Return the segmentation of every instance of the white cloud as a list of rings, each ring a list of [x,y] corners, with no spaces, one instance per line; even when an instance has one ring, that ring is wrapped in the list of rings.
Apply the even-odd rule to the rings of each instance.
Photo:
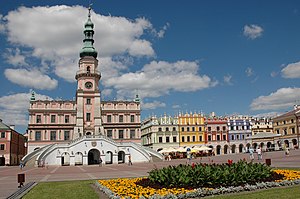
[[[229,85],[232,85],[231,79],[232,81],[232,76],[228,74],[227,76],[226,74],[223,78],[224,82]]]
[[[10,12],[4,18],[6,22],[5,26],[8,40],[12,44],[17,48],[21,46],[26,47],[32,50],[30,54],[31,57],[40,59],[41,63],[47,62],[50,67],[54,68],[48,72],[54,71],[56,75],[68,81],[75,81],[74,77],[77,69],[77,64],[79,56],[79,52],[83,45],[82,41],[84,37],[82,32],[84,24],[87,19],[87,8],[80,6],[72,6],[58,5],[60,6],[34,7],[30,8],[26,7],[20,7],[16,10]],[[110,64],[119,66],[119,62],[115,63],[113,57],[126,54],[134,57],[147,56],[147,57],[155,55],[151,42],[141,38],[145,33],[146,30],[153,30],[152,24],[146,18],[138,18],[134,20],[130,20],[123,17],[104,16],[96,13],[92,13],[92,20],[95,25],[94,45],[99,52],[99,57],[111,60]],[[113,68],[117,70],[120,68]]]
[[[56,79],[52,79],[48,76],[43,74],[39,71],[35,69],[31,70],[21,69],[6,69],[4,73],[7,79],[11,81],[12,82],[24,87],[28,87],[30,88],[51,90],[57,87],[58,83]]]
[[[163,38],[167,29],[169,28],[170,24],[169,23],[165,23],[167,24],[163,26],[161,30],[157,31],[154,29],[152,29],[152,33],[159,38]]]
[[[263,30],[264,32],[263,28],[257,25],[253,24],[249,25],[245,25],[244,28],[243,34],[248,38],[252,39],[253,40],[257,38],[262,36]]]
[[[206,75],[201,76],[198,74],[199,66],[197,62],[179,61],[172,63],[167,62],[163,61],[152,61],[151,63],[144,66],[140,71],[133,73],[133,72],[124,74],[116,77],[112,77],[104,82],[105,85],[109,87],[113,87],[117,90],[118,96],[133,96],[135,90],[138,89],[140,94],[143,98],[148,97],[158,97],[163,95],[168,94],[172,91],[187,92],[192,91],[196,91],[201,90],[207,88],[214,87],[218,82],[211,80],[211,78]]]
[[[254,73],[252,68],[250,67],[248,67],[245,72],[248,77],[252,76]]]
[[[146,103],[142,103],[141,108],[145,110],[148,109],[154,109],[162,107],[165,107],[166,105],[165,103],[157,101],[153,101],[153,102]]]
[[[287,78],[300,78],[300,62],[295,62],[297,63],[293,63],[289,64],[281,70],[281,73],[282,77]]]
[[[260,96],[252,101],[251,106],[250,104],[251,110],[278,110],[288,108],[292,108],[296,101],[300,99],[300,88],[281,88],[267,96]]]
[[[171,107],[174,109],[180,109],[182,107],[180,105],[176,104],[175,104]]]
[[[31,93],[17,93],[15,94],[9,95],[2,97],[0,97],[0,117],[3,121],[5,123],[9,125],[23,126],[23,127],[27,126],[28,122],[28,110],[30,102]],[[42,100],[47,99],[51,100],[51,98],[47,96],[38,94],[36,94],[36,99],[40,99]],[[22,133],[24,132],[19,132]]]
[[[7,49],[8,52],[4,54],[4,59],[6,59],[8,63],[14,66],[28,66],[28,65],[25,60],[25,56],[20,54],[22,53],[21,52],[19,48],[15,48],[17,49]]]

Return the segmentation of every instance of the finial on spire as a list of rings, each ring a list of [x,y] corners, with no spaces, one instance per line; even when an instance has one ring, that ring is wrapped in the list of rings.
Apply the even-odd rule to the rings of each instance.
[[[92,16],[91,15],[91,8],[92,10],[91,6],[94,4],[90,3],[88,9],[89,10],[88,17]]]

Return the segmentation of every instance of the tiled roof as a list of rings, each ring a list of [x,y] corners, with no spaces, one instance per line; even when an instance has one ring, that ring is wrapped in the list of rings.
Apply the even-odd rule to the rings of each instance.
[[[300,112],[300,108],[296,108],[298,109],[293,110],[278,116],[272,119],[284,118],[285,117],[294,116],[296,112],[297,113],[299,110]]]
[[[0,130],[9,130],[10,128],[10,127],[6,125],[1,121],[0,122]]]

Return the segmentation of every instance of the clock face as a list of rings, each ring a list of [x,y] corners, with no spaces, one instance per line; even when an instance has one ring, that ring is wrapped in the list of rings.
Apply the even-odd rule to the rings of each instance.
[[[91,89],[93,86],[92,82],[87,82],[86,81],[85,86],[87,89]]]

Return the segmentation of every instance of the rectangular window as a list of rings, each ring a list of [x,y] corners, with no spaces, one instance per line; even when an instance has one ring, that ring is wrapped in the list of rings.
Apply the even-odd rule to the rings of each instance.
[[[211,135],[208,135],[208,141],[211,141]]]
[[[202,136],[199,136],[199,141],[202,141]]]
[[[173,131],[176,131],[176,127],[173,127]]]
[[[36,123],[41,123],[41,115],[37,115],[36,118]]]
[[[169,130],[168,126],[167,128],[166,126],[166,132],[170,131]]]
[[[173,138],[173,142],[177,142],[177,139],[175,135]]]
[[[5,150],[5,145],[4,144],[0,144],[0,150]]]
[[[56,140],[56,131],[51,131],[50,134],[50,140]]]
[[[51,115],[51,123],[55,123],[56,121],[56,115]]]
[[[195,140],[195,136],[192,137],[193,142],[197,141]]]
[[[217,141],[221,140],[220,139],[220,135],[217,135]]]
[[[217,127],[217,131],[220,131],[220,127],[218,125]]]
[[[190,136],[187,136],[187,142],[190,142]]]
[[[202,127],[199,127],[199,131],[201,132],[202,131]]]
[[[182,136],[182,142],[185,142],[184,136]]]
[[[223,131],[226,131],[226,127],[224,125],[223,127]]]
[[[184,127],[181,128],[182,132],[184,132]]]
[[[119,139],[123,139],[124,137],[124,131],[123,130],[119,130]]]
[[[168,137],[166,137],[166,143],[169,143],[170,142],[170,138]]]
[[[190,130],[188,126],[187,128],[187,132],[191,131]]]
[[[1,132],[1,138],[5,138],[5,132]]]
[[[70,134],[69,136],[70,132],[68,131],[64,131],[64,140],[69,140],[69,138]]]
[[[164,142],[162,141],[162,137],[159,137],[159,143],[160,143]]]
[[[208,127],[208,131],[210,132],[211,131],[211,127]]]
[[[89,98],[86,99],[86,104],[90,105],[91,103],[91,99]]]
[[[65,115],[65,123],[69,123],[70,121],[70,116],[69,115]]]
[[[135,116],[133,115],[131,115],[130,118],[131,123],[134,123],[135,121]]]
[[[35,134],[35,139],[36,141],[40,141],[41,139],[41,131],[36,131]]]
[[[107,122],[110,123],[112,122],[112,116],[111,115],[107,115]]]
[[[292,128],[291,130],[292,134],[295,134],[295,128]]]
[[[226,139],[226,135],[223,135],[223,139],[225,142]]]
[[[231,138],[231,140],[234,140],[234,135],[232,135]]]
[[[112,130],[107,130],[107,137],[112,138]]]
[[[91,121],[91,113],[86,113],[86,121],[89,121],[87,122]]]
[[[239,135],[236,135],[236,139],[239,140]]]
[[[119,122],[123,122],[123,115],[119,115]]]
[[[195,127],[192,127],[192,131],[194,132],[195,131]]]
[[[242,139],[244,140],[245,139],[245,135],[242,135]]]
[[[135,138],[135,130],[130,130],[130,138]]]

